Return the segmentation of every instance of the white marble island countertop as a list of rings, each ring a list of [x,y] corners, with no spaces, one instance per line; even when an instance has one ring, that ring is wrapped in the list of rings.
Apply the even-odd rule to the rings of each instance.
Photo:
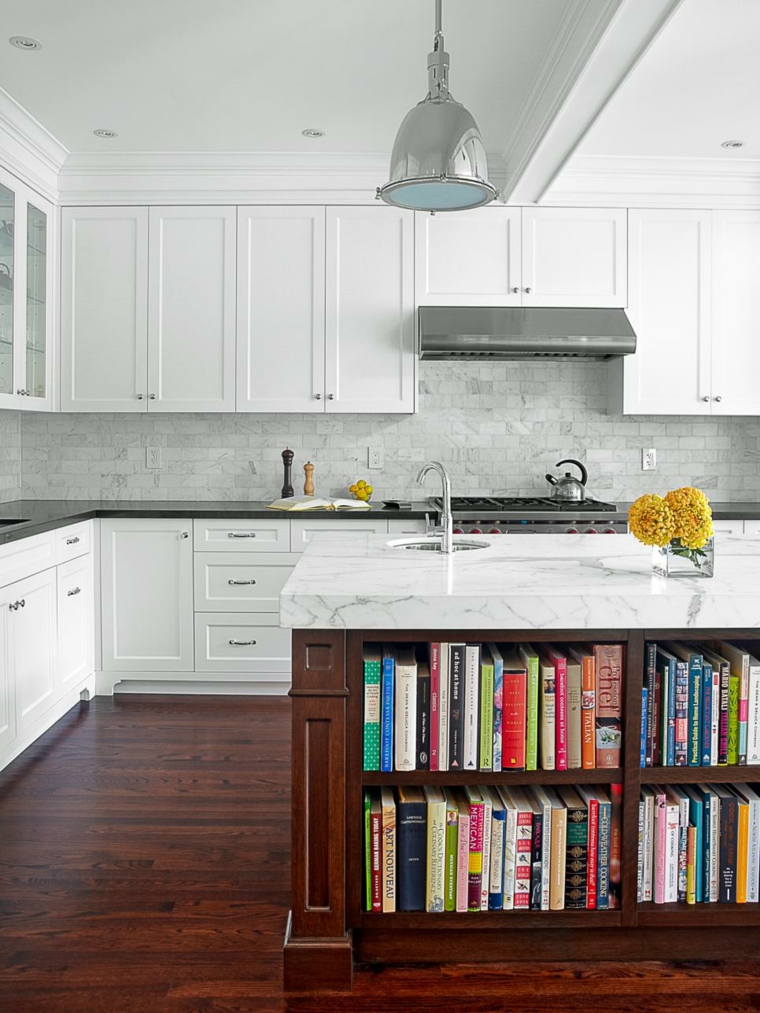
[[[445,555],[394,548],[386,535],[346,534],[340,540],[313,538],[280,595],[280,625],[288,628],[391,629],[553,629],[760,628],[760,539],[747,536],[717,536],[714,578],[660,578],[651,572],[651,551],[629,535],[576,535],[477,536],[488,548]]]

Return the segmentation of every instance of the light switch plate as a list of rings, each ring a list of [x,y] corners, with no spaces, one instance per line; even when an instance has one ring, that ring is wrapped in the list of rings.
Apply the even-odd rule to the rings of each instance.
[[[367,465],[369,469],[382,469],[384,456],[383,449],[379,447],[370,447],[368,450],[368,461]]]
[[[644,471],[656,470],[656,448],[651,448],[649,449],[642,449],[641,469]]]
[[[146,447],[146,469],[160,469],[162,465],[161,462],[161,447]]]

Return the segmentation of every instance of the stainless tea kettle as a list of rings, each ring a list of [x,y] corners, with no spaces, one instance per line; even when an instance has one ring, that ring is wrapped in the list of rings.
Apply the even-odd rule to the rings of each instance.
[[[553,486],[551,498],[555,500],[567,502],[579,502],[585,499],[585,488],[588,478],[587,470],[581,462],[573,459],[564,459],[556,464],[556,468],[566,463],[574,465],[582,472],[580,480],[567,471],[562,477],[558,478],[550,474],[546,474],[545,478]]]

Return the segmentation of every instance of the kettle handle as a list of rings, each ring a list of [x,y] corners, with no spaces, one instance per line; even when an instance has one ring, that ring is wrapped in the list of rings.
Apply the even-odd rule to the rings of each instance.
[[[556,477],[550,474],[546,474],[545,477],[546,481],[552,485],[557,485],[558,481]]]
[[[585,488],[588,478],[588,473],[586,467],[580,462],[574,459],[563,459],[554,466],[559,467],[563,464],[571,464],[576,466],[581,471],[581,483]]]

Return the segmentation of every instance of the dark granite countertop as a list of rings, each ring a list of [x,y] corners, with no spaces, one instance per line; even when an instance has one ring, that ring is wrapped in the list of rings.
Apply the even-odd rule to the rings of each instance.
[[[314,516],[350,520],[356,517],[375,516],[424,519],[426,513],[433,513],[432,508],[424,502],[412,503],[413,510],[400,510],[384,508],[381,502],[371,505],[369,510],[315,511],[292,512],[268,510],[265,502],[163,501],[40,500],[22,499],[0,504],[0,545],[80,521],[98,517],[125,518],[155,517],[176,518],[213,518],[220,517],[257,519],[277,517],[284,518]],[[22,519],[23,523],[6,526],[3,522]]]

